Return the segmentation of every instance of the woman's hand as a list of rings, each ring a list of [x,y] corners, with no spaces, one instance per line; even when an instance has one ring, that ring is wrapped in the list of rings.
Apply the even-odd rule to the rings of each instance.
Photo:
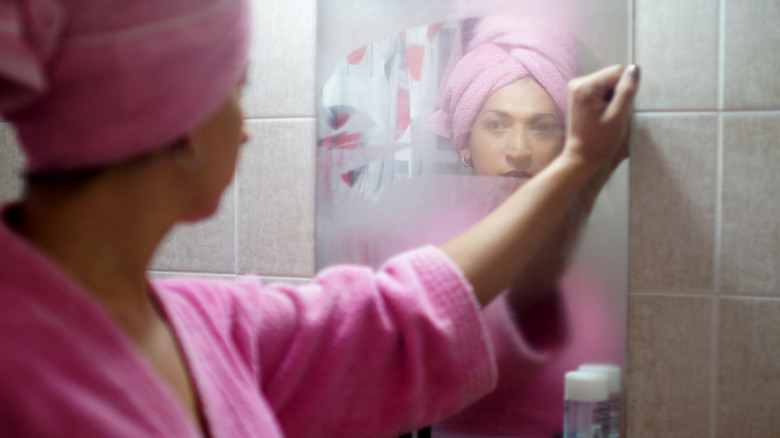
[[[640,72],[637,66],[624,67],[616,65],[598,71],[592,74],[574,79],[568,84],[569,102],[568,131],[564,154],[587,165],[595,166],[600,169],[605,166],[614,167],[615,162],[619,163],[624,157],[618,155],[625,144],[628,131],[628,123],[631,104],[638,88]]]

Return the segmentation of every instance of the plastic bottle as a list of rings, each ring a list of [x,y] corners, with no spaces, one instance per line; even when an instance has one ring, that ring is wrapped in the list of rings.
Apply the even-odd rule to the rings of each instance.
[[[606,434],[609,422],[608,385],[608,378],[606,374],[600,372],[582,371],[572,371],[565,373],[564,425],[564,438],[608,438]]]
[[[601,372],[607,375],[608,380],[609,410],[609,422],[607,434],[607,438],[620,438],[620,429],[622,402],[621,379],[621,371],[620,367],[610,364],[584,364],[579,367],[579,370],[584,371]]]

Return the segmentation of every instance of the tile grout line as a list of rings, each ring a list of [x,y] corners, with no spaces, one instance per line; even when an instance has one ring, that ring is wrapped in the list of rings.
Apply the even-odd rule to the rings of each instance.
[[[718,346],[719,336],[719,325],[721,298],[716,296],[712,302],[711,340],[710,379],[710,438],[716,438],[717,432],[717,414],[719,401],[718,380],[718,364],[719,350]]]
[[[712,353],[711,372],[711,393],[710,416],[711,438],[715,438],[716,434],[717,409],[719,401],[718,396],[717,361],[718,357],[719,317],[719,308],[722,298],[722,274],[721,270],[722,262],[723,207],[723,161],[724,157],[723,112],[719,112],[717,119],[717,128],[716,183],[715,217],[715,235],[713,261],[714,265],[713,274],[713,286],[714,290],[712,332],[712,342],[711,349]]]
[[[648,115],[657,115],[661,116],[676,115],[705,115],[714,114],[719,110],[715,109],[676,109],[640,109],[635,111],[637,114]]]
[[[240,192],[240,181],[244,172],[241,169],[246,166],[241,166],[236,173],[234,180],[235,187],[233,200],[234,206],[234,233],[233,237],[234,241],[234,254],[233,273],[237,276],[239,269],[238,270],[239,263],[239,222],[240,212],[239,210],[240,206],[238,201]]]
[[[628,2],[628,18],[628,36],[627,34],[628,42],[627,47],[628,51],[627,56],[628,56],[629,64],[635,64],[634,54],[635,56],[634,37],[635,11],[635,0]]]
[[[246,151],[242,156],[243,160],[238,164],[244,164],[237,169],[235,178],[234,209],[234,262],[233,270],[235,276],[239,275],[240,238],[240,205],[239,201],[241,181],[244,177],[246,166]],[[249,117],[244,117],[244,123],[262,121],[264,119],[260,119]],[[250,138],[255,133],[250,130]],[[250,127],[245,125],[245,129],[250,129]]]
[[[628,392],[628,386],[630,382],[631,372],[629,365],[631,358],[631,349],[629,344],[631,328],[630,309],[632,296],[631,283],[631,229],[632,225],[630,220],[631,202],[631,163],[629,160],[626,178],[627,189],[626,198],[627,215],[626,219],[627,223],[626,229],[627,237],[626,241],[628,262],[627,260],[626,285],[626,295],[624,308],[625,314],[623,319],[624,325],[624,338],[623,342],[624,352],[622,365],[624,368],[623,384],[625,385],[622,394],[625,400],[622,408],[625,412],[622,419],[627,435],[632,420],[629,405],[630,396]],[[627,49],[628,53],[626,54],[630,65],[636,64],[635,53],[635,42],[634,38],[635,26],[635,4],[637,0],[628,1],[627,19],[628,23],[627,35],[628,39]],[[636,127],[636,118],[637,112],[634,105],[633,112],[630,123]],[[629,142],[629,150],[631,147],[630,140]]]
[[[147,274],[154,275],[187,276],[209,277],[216,278],[220,278],[235,279],[243,277],[258,278],[270,282],[308,282],[312,280],[312,277],[308,276],[296,277],[253,274],[212,273],[207,272],[157,269],[153,270],[149,270]]]
[[[228,278],[233,278],[238,277],[234,274],[228,273],[220,273],[197,271],[172,270],[158,269],[152,269],[147,271],[147,274],[152,275],[165,275],[187,277],[197,276],[198,277]]]
[[[719,0],[718,47],[718,91],[718,110],[722,112],[725,107],[725,26],[725,0]]]
[[[719,324],[722,287],[721,283],[722,277],[721,267],[722,263],[723,204],[724,130],[725,88],[725,23],[726,19],[725,0],[719,0],[718,24],[718,105],[716,143],[717,147],[716,166],[716,194],[715,211],[716,217],[715,228],[713,284],[715,295],[713,302],[711,330],[710,399],[710,438],[715,438],[717,434],[717,415],[719,402],[718,391]]]
[[[700,291],[677,292],[673,291],[654,291],[647,290],[632,292],[631,296],[658,297],[685,298],[694,298],[709,299],[716,298],[720,300],[725,300],[729,299],[736,300],[757,301],[776,302],[780,301],[780,296],[764,295],[766,296],[752,295],[739,295],[735,294],[731,295],[726,295],[714,294],[710,292]]]
[[[310,187],[311,198],[309,202],[312,209],[313,219],[311,227],[312,250],[311,254],[310,265],[311,269],[310,274],[314,277],[317,273],[317,206],[318,202],[317,189],[318,167],[317,161],[318,127],[316,121],[311,128],[311,133],[314,143],[311,147],[310,151],[311,155],[311,160],[310,164],[312,177]]]
[[[669,109],[661,110],[636,110],[635,113],[650,116],[688,115],[712,115],[718,113],[740,114],[761,115],[780,115],[780,109],[723,109],[718,108],[714,109],[700,109],[682,110],[684,109],[674,110]]]

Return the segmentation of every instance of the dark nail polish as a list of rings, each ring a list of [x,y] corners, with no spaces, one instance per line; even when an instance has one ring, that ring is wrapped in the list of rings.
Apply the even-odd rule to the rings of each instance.
[[[629,73],[631,76],[635,81],[639,81],[641,76],[641,71],[640,67],[634,64],[632,64],[629,68]]]

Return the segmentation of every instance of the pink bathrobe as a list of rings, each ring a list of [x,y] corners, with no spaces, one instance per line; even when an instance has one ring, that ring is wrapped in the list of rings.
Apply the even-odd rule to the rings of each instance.
[[[576,370],[581,364],[594,363],[622,364],[623,350],[620,334],[614,331],[617,309],[598,289],[598,283],[582,270],[572,267],[562,278],[559,292],[537,303],[522,316],[516,316],[505,293],[485,307],[483,312],[498,365],[499,378],[496,390],[436,426],[436,435],[448,438],[455,436],[551,438],[562,433],[563,420],[564,376],[566,372]]]
[[[478,308],[469,286],[455,266],[435,247],[428,247],[393,258],[379,272],[356,266],[341,266],[324,270],[307,286],[262,285],[255,277],[236,281],[174,280],[151,283],[178,339],[191,372],[211,437],[329,437],[394,436],[452,413],[492,389],[497,379],[496,366]],[[0,437],[109,437],[180,438],[201,436],[199,430],[165,383],[139,354],[110,317],[72,280],[40,252],[17,237],[3,223],[0,234]]]

